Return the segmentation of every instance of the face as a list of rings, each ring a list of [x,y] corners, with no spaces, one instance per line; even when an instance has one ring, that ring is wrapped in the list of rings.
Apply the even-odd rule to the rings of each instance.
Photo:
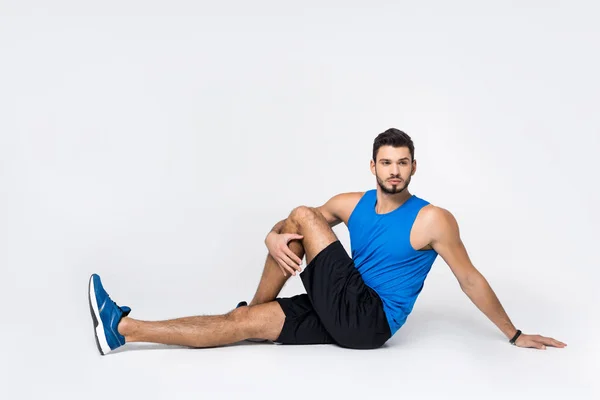
[[[371,171],[376,177],[378,185],[384,193],[391,194],[398,194],[405,190],[409,185],[412,177],[416,170],[416,161],[411,161],[410,150],[406,147],[381,146],[378,151],[376,156],[377,162],[375,163],[371,159]]]

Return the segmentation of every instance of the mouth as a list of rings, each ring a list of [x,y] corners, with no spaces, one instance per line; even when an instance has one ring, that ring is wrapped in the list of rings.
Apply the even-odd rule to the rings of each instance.
[[[393,179],[391,180],[387,180],[392,184],[397,184],[401,183],[401,180]]]

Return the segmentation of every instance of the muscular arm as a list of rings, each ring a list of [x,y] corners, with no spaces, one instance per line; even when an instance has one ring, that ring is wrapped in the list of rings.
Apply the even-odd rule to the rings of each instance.
[[[449,266],[457,279],[462,290],[477,307],[481,311],[500,329],[507,338],[512,338],[517,331],[494,292],[485,278],[472,264],[460,237],[458,225],[452,214],[447,210],[437,207],[432,210],[428,219],[428,223],[432,237],[431,245]]]
[[[346,194],[338,194],[330,199],[323,205],[317,208],[321,213],[328,223],[331,228],[339,224],[342,220],[340,214],[343,208],[344,204],[348,195]]]
[[[460,238],[458,226],[451,213],[441,208],[433,207],[428,213],[426,220],[426,228],[433,234],[431,245],[442,257],[450,267],[457,279],[463,291],[471,300],[504,334],[508,338],[513,338],[517,331],[487,281],[472,264],[468,256],[465,248]],[[563,348],[566,344],[553,338],[539,335],[530,335],[522,333],[517,339],[515,343],[518,347],[529,347],[544,349],[548,346]]]

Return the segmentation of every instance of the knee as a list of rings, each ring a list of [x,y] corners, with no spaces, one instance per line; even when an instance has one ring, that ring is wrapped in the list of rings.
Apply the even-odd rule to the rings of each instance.
[[[227,314],[226,315],[227,318],[232,321],[238,323],[242,323],[248,320],[249,316],[249,307],[240,307],[231,311]]]
[[[227,320],[235,326],[236,334],[239,340],[244,340],[248,338],[253,337],[254,332],[252,320],[252,312],[249,307],[240,307],[233,310],[226,314]]]
[[[318,210],[312,207],[306,206],[299,206],[295,208],[294,208],[290,214],[289,218],[295,221],[301,221],[315,217]]]

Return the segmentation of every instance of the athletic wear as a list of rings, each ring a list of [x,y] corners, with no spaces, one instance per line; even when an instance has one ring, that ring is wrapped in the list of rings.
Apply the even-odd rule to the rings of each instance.
[[[306,344],[333,344],[335,342],[324,326],[319,316],[316,312],[307,294],[301,294],[288,298],[277,298],[275,299],[280,305],[285,315],[285,321],[279,336],[275,341],[276,343],[301,345]]]
[[[363,195],[350,216],[348,223],[353,260],[365,283],[380,295],[392,335],[403,325],[424,285],[424,281],[438,254],[434,250],[415,250],[410,244],[410,232],[418,213],[428,202],[414,195],[396,209],[386,214],[377,214],[375,210],[377,199],[376,195],[377,191],[373,189],[368,191]]]
[[[359,349],[372,349],[382,346],[391,336],[390,330],[381,300],[375,291],[366,285],[352,260],[339,240],[332,243],[315,256],[311,262],[300,275],[307,293],[286,299],[276,298],[286,316],[282,331],[276,342],[287,344],[306,344],[335,343],[343,347]]]
[[[118,331],[117,327],[122,317],[126,316],[131,312],[130,308],[125,306],[119,307],[115,302],[111,300],[108,294],[103,287],[100,278],[97,274],[93,274],[90,278],[89,285],[89,302],[90,310],[94,326],[94,331],[97,345],[101,354],[104,355],[117,348],[125,344],[125,338]]]

